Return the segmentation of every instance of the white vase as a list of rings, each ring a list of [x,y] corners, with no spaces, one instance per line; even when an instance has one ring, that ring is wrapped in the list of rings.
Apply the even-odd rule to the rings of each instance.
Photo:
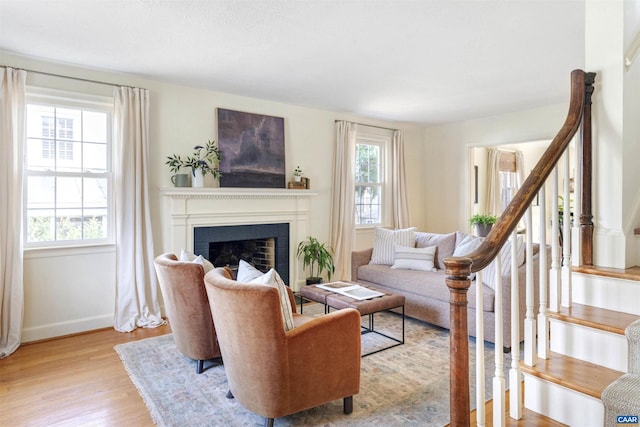
[[[298,175],[294,175],[294,178],[295,182],[301,182],[301,179],[302,177]]]
[[[201,169],[194,169],[192,173],[192,187],[197,188],[203,187],[204,185],[204,177]]]

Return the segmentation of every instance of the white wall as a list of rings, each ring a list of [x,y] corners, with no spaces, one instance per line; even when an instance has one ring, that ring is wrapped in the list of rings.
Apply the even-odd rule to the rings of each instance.
[[[404,130],[412,218],[417,226],[422,226],[422,171],[421,164],[423,145],[421,128],[404,124],[368,119],[349,114],[314,109],[155,81],[134,76],[91,70],[44,62],[0,52],[0,64],[82,78],[141,87],[149,89],[151,98],[150,149],[151,174],[150,181],[156,190],[171,185],[169,168],[164,164],[166,157],[174,153],[189,154],[193,146],[216,138],[215,109],[219,107],[285,117],[286,170],[289,176],[294,168],[298,164],[311,179],[312,191],[318,194],[311,202],[311,234],[326,242],[329,234],[330,193],[334,145],[334,120],[341,119]],[[23,340],[28,341],[112,325],[115,296],[115,247],[100,247],[90,251],[73,249],[28,251],[25,255],[25,302]],[[112,87],[29,73],[26,84],[107,95],[112,93]],[[156,253],[162,253],[168,245],[166,237],[162,236],[160,220],[164,214],[158,191],[154,191],[151,200],[153,213]]]
[[[567,103],[520,112],[425,128],[424,135],[426,149],[424,155],[424,186],[425,190],[424,209],[424,222],[427,230],[435,232],[448,232],[468,229],[468,219],[470,210],[468,195],[470,191],[470,169],[468,163],[468,149],[473,146],[491,146],[552,139],[561,128],[567,114],[569,96],[567,91]]]

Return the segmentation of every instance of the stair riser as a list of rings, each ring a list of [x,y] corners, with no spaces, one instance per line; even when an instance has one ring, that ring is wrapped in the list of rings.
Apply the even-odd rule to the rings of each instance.
[[[543,415],[570,426],[601,426],[604,419],[604,408],[601,401],[592,397],[530,375],[524,373],[525,387],[525,408]]]
[[[640,282],[593,275],[587,275],[579,273],[573,273],[572,278],[572,301],[579,304],[590,305],[601,308],[640,315]]]
[[[627,371],[628,346],[625,336],[554,319],[550,319],[550,343],[551,351],[623,372]]]

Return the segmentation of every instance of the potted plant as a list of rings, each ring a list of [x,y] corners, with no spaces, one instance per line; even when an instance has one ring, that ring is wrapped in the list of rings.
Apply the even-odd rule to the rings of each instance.
[[[299,243],[297,249],[297,258],[302,257],[304,268],[310,267],[309,271],[309,275],[306,280],[306,285],[322,283],[322,279],[321,275],[323,271],[327,271],[328,280],[330,280],[335,270],[331,249],[324,244],[326,243],[321,243],[315,238],[310,235],[307,239]]]
[[[484,237],[487,235],[498,218],[496,215],[490,214],[475,214],[469,219],[469,223],[476,228],[476,232],[480,237]]]
[[[192,175],[192,186],[197,187],[202,187],[204,177],[209,173],[216,179],[220,178],[219,164],[222,158],[220,151],[213,140],[209,140],[205,146],[198,145],[194,147],[193,155],[183,158],[179,155],[168,156],[165,164],[169,165],[171,172],[176,173],[183,167],[190,167]]]
[[[299,165],[294,169],[294,179],[296,182],[300,182],[302,177],[303,172]]]

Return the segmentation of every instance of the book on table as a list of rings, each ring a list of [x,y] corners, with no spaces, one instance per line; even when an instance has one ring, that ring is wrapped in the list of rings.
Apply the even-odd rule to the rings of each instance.
[[[365,300],[383,296],[386,294],[370,289],[366,288],[357,284],[344,282],[331,282],[329,283],[316,285],[316,287],[333,292],[353,298],[357,300]]]

